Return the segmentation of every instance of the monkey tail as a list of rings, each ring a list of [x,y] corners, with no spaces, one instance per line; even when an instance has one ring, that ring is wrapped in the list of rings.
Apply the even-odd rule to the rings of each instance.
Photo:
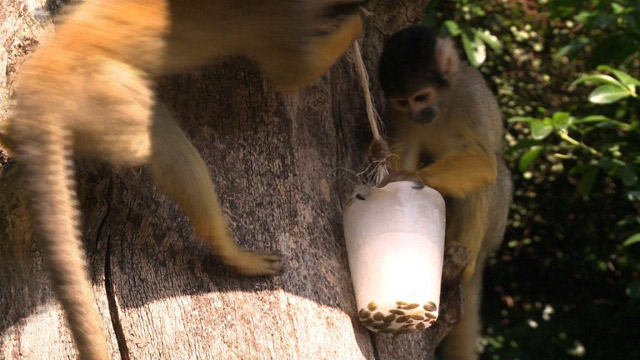
[[[480,309],[482,294],[482,283],[483,265],[484,259],[478,259],[478,267],[471,278],[462,284],[463,304],[462,318],[458,324],[456,324],[445,340],[443,352],[445,359],[474,360],[478,359],[479,345],[481,330]]]
[[[79,214],[75,188],[74,170],[71,149],[72,141],[71,134],[58,126],[59,122],[42,121],[37,124],[20,122],[28,128],[16,135],[19,140],[17,157],[22,163],[26,173],[26,185],[30,194],[34,223],[37,234],[43,241],[45,261],[50,273],[53,290],[61,304],[78,349],[80,359],[108,359],[108,348],[102,331],[101,320],[96,308],[86,266],[79,228]]]

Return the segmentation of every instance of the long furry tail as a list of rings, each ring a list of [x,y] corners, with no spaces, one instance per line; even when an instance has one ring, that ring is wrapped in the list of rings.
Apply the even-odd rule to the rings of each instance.
[[[463,292],[463,310],[462,317],[460,321],[447,336],[444,345],[444,357],[448,360],[474,360],[478,359],[479,342],[481,334],[480,307],[482,295],[482,275],[483,267],[481,262],[471,279],[464,283],[462,288]],[[484,261],[484,259],[480,259],[477,261]]]
[[[79,229],[79,214],[75,188],[73,161],[71,157],[71,136],[52,122],[42,122],[28,126],[28,130],[18,134],[19,141],[16,156],[25,169],[27,187],[30,194],[36,232],[43,240],[46,263],[50,273],[53,289],[63,308],[79,352],[80,359],[95,360],[108,359],[108,347],[102,330],[101,319],[97,311],[86,267],[85,255],[82,248],[81,235]]]

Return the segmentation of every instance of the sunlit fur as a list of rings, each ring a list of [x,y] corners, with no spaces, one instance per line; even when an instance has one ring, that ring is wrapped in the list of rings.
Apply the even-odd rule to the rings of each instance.
[[[386,46],[382,56],[388,60],[380,66],[380,77],[389,80],[381,83],[390,100],[407,99],[422,91],[430,90],[436,93],[427,105],[436,107],[437,115],[429,124],[421,124],[411,120],[411,113],[407,109],[389,106],[388,123],[391,133],[391,151],[399,155],[396,167],[415,172],[425,184],[438,190],[447,200],[447,219],[446,242],[461,244],[471,252],[471,259],[463,273],[463,288],[464,306],[462,320],[451,332],[445,345],[446,359],[476,359],[481,326],[479,315],[483,266],[488,254],[497,248],[503,237],[512,189],[510,174],[502,158],[503,130],[501,116],[496,100],[478,71],[465,63],[461,63],[450,39],[435,38],[435,32],[415,26],[398,33],[387,44],[402,44]],[[426,42],[431,49],[411,51],[412,42],[416,47]],[[444,272],[444,281],[450,281],[457,275]],[[419,74],[425,81],[421,84],[410,74]],[[424,63],[427,68],[410,68]],[[394,84],[389,92],[385,84]],[[404,68],[389,68],[389,64]],[[409,87],[401,86],[405,80]]]
[[[51,275],[54,292],[62,305],[81,359],[109,359],[108,351],[87,274],[78,222],[78,206],[75,194],[72,155],[77,154],[106,160],[117,165],[148,165],[158,186],[177,202],[189,217],[199,238],[229,266],[241,273],[251,275],[268,275],[280,272],[282,267],[279,255],[246,251],[239,248],[229,231],[218,202],[208,170],[197,152],[163,106],[156,101],[152,81],[155,75],[184,70],[210,63],[223,56],[245,54],[254,59],[263,72],[277,84],[286,88],[305,84],[318,78],[331,66],[360,34],[362,23],[358,10],[360,0],[85,0],[67,10],[51,39],[47,40],[23,65],[16,89],[16,106],[2,139],[25,169],[26,184],[31,196],[35,230],[44,240],[45,256]]]

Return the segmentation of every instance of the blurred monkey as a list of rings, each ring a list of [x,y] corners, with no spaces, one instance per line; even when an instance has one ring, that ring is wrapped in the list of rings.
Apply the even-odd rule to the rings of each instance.
[[[52,38],[42,44],[23,66],[16,87],[16,106],[1,139],[25,169],[36,231],[44,240],[45,257],[51,276],[53,290],[62,305],[81,359],[109,359],[108,349],[88,278],[79,229],[72,156],[77,154],[106,160],[114,164],[128,166],[148,165],[158,186],[177,202],[189,217],[199,238],[230,267],[245,275],[273,275],[284,269],[279,255],[240,249],[229,231],[206,166],[195,149],[164,107],[156,101],[152,79],[156,75],[185,70],[210,63],[224,56],[246,54],[255,60],[264,74],[283,89],[303,85],[321,77],[361,33],[362,21],[359,9],[364,0],[86,0],[69,7]]]

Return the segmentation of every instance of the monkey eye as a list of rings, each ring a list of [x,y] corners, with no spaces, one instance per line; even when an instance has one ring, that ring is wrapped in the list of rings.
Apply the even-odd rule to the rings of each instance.
[[[396,108],[401,109],[406,109],[409,105],[409,101],[405,99],[391,99],[392,103]]]
[[[420,93],[413,97],[413,100],[416,102],[421,102],[419,103],[428,102],[426,103],[430,102],[431,98],[431,93],[429,92],[422,92],[424,93]]]

